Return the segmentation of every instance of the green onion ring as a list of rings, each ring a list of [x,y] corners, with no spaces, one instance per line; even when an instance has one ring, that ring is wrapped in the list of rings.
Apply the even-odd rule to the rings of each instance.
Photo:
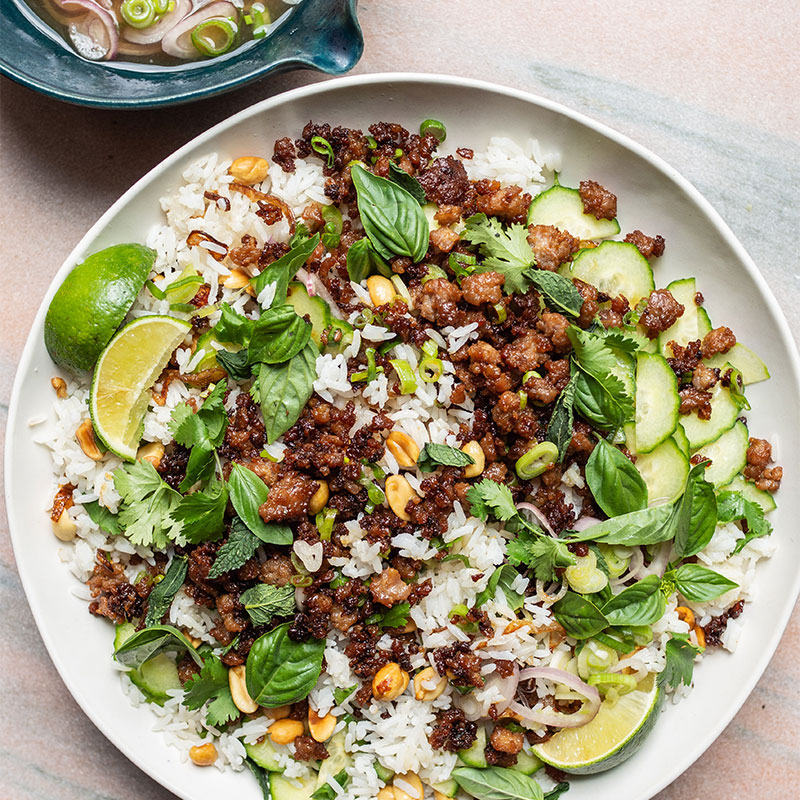
[[[446,137],[446,129],[443,123],[434,119],[425,119],[420,126],[420,135],[424,137],[425,135],[430,134],[434,136],[440,143],[445,141]]]
[[[544,441],[531,449],[517,460],[515,467],[516,473],[521,480],[530,480],[540,475],[549,469],[558,457],[558,447],[553,443],[548,441]]]
[[[125,22],[130,26],[134,28],[141,29],[149,27],[155,22],[157,11],[155,3],[151,0],[124,0],[120,7],[120,14]]]

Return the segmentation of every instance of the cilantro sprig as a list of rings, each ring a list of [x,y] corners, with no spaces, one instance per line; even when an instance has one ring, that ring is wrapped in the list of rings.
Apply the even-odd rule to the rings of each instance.
[[[204,656],[204,662],[200,672],[194,675],[185,685],[185,694],[182,702],[189,710],[197,710],[207,703],[206,714],[206,722],[213,727],[221,726],[238,718],[240,713],[233,700],[229,686],[228,670],[218,657],[210,653]]]

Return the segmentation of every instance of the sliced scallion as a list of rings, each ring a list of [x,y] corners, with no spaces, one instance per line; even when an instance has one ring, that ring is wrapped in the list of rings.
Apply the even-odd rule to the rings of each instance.
[[[420,126],[420,135],[423,136],[430,134],[434,136],[440,143],[445,141],[446,137],[446,129],[443,123],[434,119],[425,119]]]
[[[507,317],[507,310],[505,305],[502,301],[492,306],[497,314],[498,318],[498,323],[502,323],[506,321]]]
[[[177,280],[167,286],[165,290],[165,295],[174,295],[176,291],[182,288],[194,285],[200,285],[204,282],[202,277],[198,275],[190,275],[188,276]],[[190,296],[194,296],[194,292],[193,294]]]
[[[326,507],[316,514],[315,523],[321,540],[326,541],[330,541],[337,512],[336,509]]]
[[[170,304],[170,310],[179,312],[188,313],[194,313],[198,311],[197,307],[189,303],[182,303],[176,302]]]
[[[371,324],[375,318],[374,312],[370,308],[365,307],[361,311],[354,319],[352,324],[356,328],[364,328],[367,324]]]
[[[549,469],[558,457],[558,448],[553,442],[545,441],[532,448],[517,460],[515,467],[516,473],[521,480],[530,480],[540,475]]]
[[[271,21],[271,15],[262,3],[254,3],[250,9],[249,19],[245,16],[245,22],[253,27],[252,34],[254,39],[264,38],[267,34],[267,28]]]
[[[410,394],[416,391],[418,384],[414,373],[409,363],[404,359],[390,359],[390,363],[394,369],[400,382],[401,394]]]
[[[377,141],[373,136],[369,135],[365,137],[367,141],[367,147],[373,150],[377,148]]]
[[[443,364],[442,359],[427,357],[422,359],[419,365],[419,375],[421,380],[426,383],[432,383],[440,379],[443,373]]]
[[[170,0],[154,0],[155,9],[157,14],[162,15],[166,13],[169,10]]]
[[[130,26],[134,28],[141,29],[151,26],[155,21],[157,13],[156,4],[151,0],[124,0],[120,7],[120,14],[125,22]]]
[[[163,290],[156,286],[154,282],[148,279],[145,284],[150,292],[156,299],[161,300],[166,299],[166,294]]]
[[[220,17],[208,19],[198,24],[191,32],[191,40],[198,52],[207,57],[217,57],[229,51],[235,44],[238,32],[237,21],[229,17]]]
[[[438,346],[436,342],[432,339],[428,339],[423,345],[421,349],[424,355],[429,358],[433,358],[437,357],[438,353]]]
[[[329,168],[333,167],[335,157],[332,145],[324,137],[316,135],[311,137],[311,148],[317,153],[327,157],[327,165]]]

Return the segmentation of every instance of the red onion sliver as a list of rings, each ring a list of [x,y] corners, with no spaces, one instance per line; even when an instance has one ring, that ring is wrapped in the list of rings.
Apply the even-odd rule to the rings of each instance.
[[[555,533],[551,527],[547,519],[541,511],[541,510],[531,503],[525,502],[516,504],[516,508],[519,510],[526,510],[531,512],[542,526],[551,536],[555,537]]]
[[[119,38],[117,21],[113,14],[107,9],[93,0],[60,0],[61,6],[68,12],[71,6],[77,6],[85,9],[90,13],[69,24],[69,37],[77,52],[85,58],[97,61],[113,59],[117,54]]]
[[[520,671],[516,660],[513,665],[513,673],[506,678],[503,678],[501,683],[498,684],[498,688],[506,699],[494,705],[498,714],[506,710],[515,697],[519,679]]]
[[[659,549],[655,555],[649,566],[642,568],[638,577],[644,577],[648,575],[653,574],[663,577],[667,565],[669,561],[672,550],[672,543],[668,541],[658,545]]]
[[[572,526],[572,530],[579,532],[586,530],[600,523],[602,521],[592,516],[583,516],[577,520],[575,524]]]
[[[296,278],[304,283],[309,297],[312,297],[316,295],[316,291],[315,284],[310,274],[303,268],[299,268],[295,276]]]
[[[644,557],[640,547],[635,547],[631,555],[628,570],[618,578],[611,581],[612,585],[617,586],[621,585],[633,578],[638,579],[643,577],[642,572],[644,568]]]
[[[591,721],[596,715],[600,707],[601,699],[598,690],[582,681],[579,677],[563,670],[547,667],[536,667],[523,669],[519,674],[519,681],[530,680],[540,678],[564,685],[587,698],[580,710],[571,714],[567,714],[548,708],[533,710],[515,701],[509,704],[509,710],[519,716],[524,724],[536,726],[548,725],[552,727],[567,728],[581,727]]]
[[[238,22],[239,16],[239,10],[232,3],[221,0],[201,7],[181,19],[166,32],[162,39],[162,48],[165,53],[183,59],[198,59],[202,56],[191,41],[191,33],[198,24],[214,17],[230,17]]]

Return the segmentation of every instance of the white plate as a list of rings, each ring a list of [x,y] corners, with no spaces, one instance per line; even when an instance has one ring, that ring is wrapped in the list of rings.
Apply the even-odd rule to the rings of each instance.
[[[376,75],[335,80],[291,91],[243,111],[187,144],[138,182],[89,231],[59,271],[37,315],[16,376],[9,414],[6,456],[6,500],[15,555],[25,591],[50,656],[72,695],[91,719],[124,754],[165,787],[186,800],[215,800],[228,796],[257,800],[260,794],[250,773],[236,774],[186,765],[151,727],[154,719],[148,709],[129,706],[110,662],[110,628],[88,614],[85,603],[70,594],[76,582],[60,562],[45,510],[51,504],[48,453],[32,442],[28,421],[48,412],[54,399],[49,380],[56,372],[43,344],[43,319],[51,297],[69,270],[88,253],[120,241],[143,241],[149,228],[160,222],[159,197],[178,183],[185,164],[215,149],[227,158],[250,153],[270,155],[276,137],[297,135],[309,119],[365,128],[376,120],[397,121],[412,129],[429,116],[446,122],[449,142],[481,150],[491,135],[502,134],[520,141],[535,135],[546,149],[558,149],[563,157],[562,182],[570,186],[585,178],[598,180],[618,194],[622,231],[637,229],[666,237],[666,253],[656,266],[657,285],[664,286],[673,279],[695,274],[714,324],[726,323],[768,363],[773,379],[747,390],[755,411],[749,415],[752,433],[772,441],[778,461],[791,468],[800,449],[800,366],[787,324],[763,278],[720,217],[688,182],[656,156],[612,130],[548,100],[482,82],[426,75]],[[687,700],[666,710],[641,750],[622,766],[604,774],[573,782],[569,800],[645,800],[672,781],[703,753],[737,712],[763,672],[779,640],[800,589],[800,531],[800,484],[796,469],[787,469],[778,510],[772,517],[779,555],[759,567],[757,601],[746,606],[745,629],[735,657],[723,651],[713,652],[695,672],[695,689]]]

